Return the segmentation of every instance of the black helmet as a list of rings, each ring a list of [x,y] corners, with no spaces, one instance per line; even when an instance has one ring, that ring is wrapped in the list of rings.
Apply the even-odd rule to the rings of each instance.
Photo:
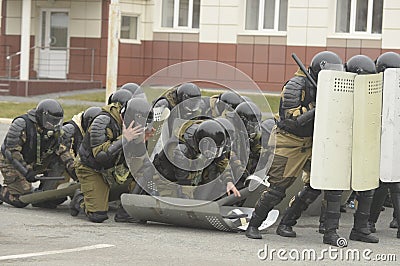
[[[235,109],[239,104],[243,102],[243,99],[237,94],[231,91],[227,91],[219,95],[217,105],[218,111],[221,112],[226,109],[230,106],[231,111]]]
[[[226,130],[225,131],[227,136],[233,136],[233,135],[235,132],[235,128],[233,124],[227,119],[223,117],[218,117],[214,119],[223,126],[222,127]]]
[[[231,150],[232,143],[236,140],[236,131],[234,125],[227,119],[222,117],[218,117],[214,119],[223,126],[222,127],[225,129],[226,140],[227,138],[226,146],[227,146],[226,150],[229,151]]]
[[[85,132],[86,132],[88,128],[93,120],[102,110],[100,107],[89,107],[89,108],[85,110],[82,116],[82,127]]]
[[[309,69],[310,75],[315,79],[313,80],[317,81],[319,72],[323,69],[329,69],[328,65],[341,65],[343,64],[342,60],[336,53],[329,51],[325,51],[317,53],[313,58],[312,58]]]
[[[124,120],[125,126],[128,127],[134,120],[134,126],[139,125],[143,127],[148,130],[152,130],[153,119],[154,117],[152,109],[148,102],[144,99],[140,98],[134,98],[129,100],[125,106],[121,110],[121,114]]]
[[[121,104],[121,106],[124,106],[128,100],[129,101],[132,97],[132,93],[130,91],[126,90],[118,90],[111,95],[109,99],[109,104],[112,103],[117,103],[117,102]]]
[[[372,59],[365,55],[355,55],[348,60],[345,65],[346,71],[358,74],[374,74],[376,73],[376,69],[375,64]]]
[[[198,86],[192,83],[185,83],[181,85],[180,85],[177,90],[176,92],[177,96],[177,100],[179,104],[180,103],[190,98],[199,97],[202,95]]]
[[[36,108],[36,119],[39,126],[44,129],[52,131],[54,130],[59,131],[62,125],[64,112],[62,107],[58,101],[51,99],[46,99],[41,101],[40,101]]]
[[[382,72],[387,68],[400,68],[400,56],[398,53],[392,52],[388,52],[381,54],[376,60],[376,69],[378,73]]]
[[[123,85],[122,85],[120,89],[121,90],[127,90],[131,92],[133,98],[144,98],[143,94],[144,94],[143,90],[141,88],[138,84],[134,83],[127,83]]]
[[[255,137],[260,131],[260,123],[262,116],[261,112],[257,105],[255,103],[251,102],[243,102],[237,106],[235,110],[238,116],[239,116],[243,123],[246,128],[247,132],[251,138]]]
[[[192,83],[185,83],[181,85],[177,89],[176,93],[177,97],[177,103],[180,104],[180,109],[187,115],[193,114],[195,112],[200,108],[201,102],[201,94],[200,90],[198,86]]]
[[[200,124],[195,133],[194,138],[198,149],[202,154],[208,158],[217,158],[221,156],[223,152],[226,142],[226,137],[225,130],[222,125],[218,122],[214,120],[206,120]]]

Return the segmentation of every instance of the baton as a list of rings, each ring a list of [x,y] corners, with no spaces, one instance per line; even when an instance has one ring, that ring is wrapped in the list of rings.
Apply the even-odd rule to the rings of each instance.
[[[66,178],[63,176],[46,176],[38,175],[34,177],[36,178],[35,179],[39,181],[40,179],[40,181],[51,180],[63,180]]]
[[[301,70],[305,74],[307,78],[312,84],[316,89],[317,87],[317,85],[315,81],[311,76],[307,70],[306,69],[304,65],[294,52],[291,55],[294,60]]]

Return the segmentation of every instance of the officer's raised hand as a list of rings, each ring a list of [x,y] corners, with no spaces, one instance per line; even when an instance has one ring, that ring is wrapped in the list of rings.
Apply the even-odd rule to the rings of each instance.
[[[234,182],[229,181],[227,184],[226,191],[229,196],[231,191],[232,191],[235,197],[241,197],[241,195],[239,191],[235,186],[233,183]]]
[[[134,121],[133,120],[127,128],[124,122],[122,132],[123,137],[129,142],[138,138],[144,133],[144,128],[140,125],[133,127],[134,123]]]

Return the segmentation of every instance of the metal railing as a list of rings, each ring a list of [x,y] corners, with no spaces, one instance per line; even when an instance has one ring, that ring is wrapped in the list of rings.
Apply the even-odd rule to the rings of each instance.
[[[86,80],[94,81],[95,48],[77,47],[48,47],[34,46],[30,48],[30,54],[29,73],[35,73],[36,73],[35,77],[30,74],[30,79],[63,79]],[[20,66],[18,58],[21,54],[21,51],[6,56],[7,76],[10,79],[19,79]],[[65,57],[60,56],[64,50],[65,52]]]

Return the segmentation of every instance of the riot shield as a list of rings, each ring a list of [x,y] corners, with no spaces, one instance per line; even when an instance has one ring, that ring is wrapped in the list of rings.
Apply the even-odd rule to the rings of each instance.
[[[242,230],[246,230],[249,221],[254,208],[226,206],[221,206],[222,201],[218,202],[166,197],[154,197],[145,195],[123,194],[121,197],[121,203],[129,215],[139,220],[143,220],[175,225],[184,227],[188,227],[222,231],[229,232],[234,232]],[[272,210],[266,220],[259,229],[262,230],[267,228],[276,222],[279,214],[278,210]]]
[[[32,204],[55,200],[64,198],[68,196],[72,197],[74,194],[75,190],[80,188],[80,184],[78,183],[66,183],[62,184],[56,189],[49,190],[33,193],[20,196],[18,199],[24,203],[30,203]]]
[[[382,86],[382,73],[377,74],[363,75],[357,75],[354,82],[354,102],[353,135],[352,162],[352,173],[351,186],[354,191],[363,191],[376,188],[379,184],[380,139],[381,127]]]
[[[186,227],[190,227],[208,229],[224,231],[228,232],[233,231],[232,227],[233,227],[229,219],[224,219],[221,215],[219,209],[219,205],[215,202],[202,201],[177,198],[167,198],[167,201],[162,200],[158,197],[154,197],[145,195],[123,194],[121,197],[121,203],[129,215],[139,220],[143,220],[176,225]],[[196,205],[189,207],[186,201],[194,202]]]
[[[318,82],[314,130],[311,166],[311,185],[314,189],[331,190],[349,190],[351,181],[352,143],[353,102],[353,91],[354,81],[356,74],[338,71],[327,70],[323,70],[319,73]]]
[[[380,179],[384,182],[400,182],[400,158],[397,153],[400,151],[400,96],[400,69],[386,69],[384,73],[382,117],[381,146],[380,169]]]

